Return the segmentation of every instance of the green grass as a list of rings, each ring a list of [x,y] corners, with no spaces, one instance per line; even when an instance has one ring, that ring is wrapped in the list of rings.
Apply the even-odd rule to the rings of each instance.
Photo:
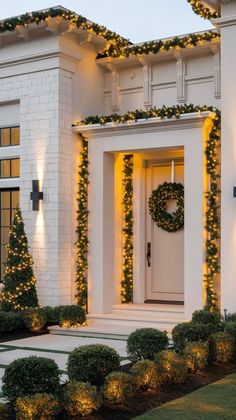
[[[192,420],[196,419],[201,420],[213,420],[236,419],[236,374],[231,374],[219,381],[202,388],[186,396],[170,402],[150,411],[143,415],[135,418],[141,420]]]

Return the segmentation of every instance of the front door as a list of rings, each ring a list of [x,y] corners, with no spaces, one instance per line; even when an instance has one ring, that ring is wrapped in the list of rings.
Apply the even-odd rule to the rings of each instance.
[[[149,214],[148,204],[148,200],[153,190],[164,182],[170,182],[171,178],[171,163],[147,162],[146,173],[146,253],[150,253],[150,257],[146,259],[146,302],[181,303],[184,301],[184,229],[173,233],[170,233],[158,227]],[[179,162],[175,164],[175,174],[174,181],[184,184],[184,162]],[[170,202],[168,205],[168,211],[174,211],[176,204]]]

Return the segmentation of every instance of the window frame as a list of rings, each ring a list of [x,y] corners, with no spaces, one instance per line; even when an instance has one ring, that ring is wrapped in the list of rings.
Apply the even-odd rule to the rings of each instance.
[[[3,147],[13,147],[20,146],[20,136],[19,139],[19,144],[12,144],[12,129],[19,128],[19,135],[20,133],[20,125],[15,125],[11,126],[4,126],[0,127],[0,150]],[[3,129],[10,129],[10,143],[7,145],[2,145],[2,135],[1,133]]]
[[[14,158],[3,158],[1,159],[0,157],[0,180],[12,179],[16,179],[20,178],[20,159],[18,156],[17,158],[13,157]],[[2,162],[4,161],[10,161],[10,176],[6,177],[2,177],[1,175],[2,169]],[[19,175],[17,176],[12,176],[12,161],[17,161],[15,160],[19,161]]]

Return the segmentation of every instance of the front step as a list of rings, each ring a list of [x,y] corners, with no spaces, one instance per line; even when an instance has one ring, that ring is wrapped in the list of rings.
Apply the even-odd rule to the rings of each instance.
[[[87,316],[88,324],[89,325],[77,328],[62,328],[55,326],[49,328],[49,332],[53,334],[73,335],[87,337],[108,338],[122,340],[127,340],[129,334],[139,328],[155,328],[163,331],[167,331],[169,337],[171,337],[171,332],[175,325],[184,321],[184,311],[183,307],[179,307],[160,305],[114,305],[113,309],[110,313],[102,314],[90,314]]]

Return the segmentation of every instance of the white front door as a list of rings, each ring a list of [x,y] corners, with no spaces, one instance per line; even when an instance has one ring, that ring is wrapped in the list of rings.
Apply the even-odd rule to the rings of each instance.
[[[170,183],[171,177],[171,166],[170,162],[166,163],[150,162],[147,161],[146,176],[146,254],[150,253],[150,257],[146,259],[146,302],[184,302],[184,229],[173,233],[167,232],[158,227],[149,214],[148,201],[152,191],[165,181]],[[179,162],[175,164],[175,182],[184,183],[184,162]],[[168,203],[168,211],[175,211],[176,203]]]

